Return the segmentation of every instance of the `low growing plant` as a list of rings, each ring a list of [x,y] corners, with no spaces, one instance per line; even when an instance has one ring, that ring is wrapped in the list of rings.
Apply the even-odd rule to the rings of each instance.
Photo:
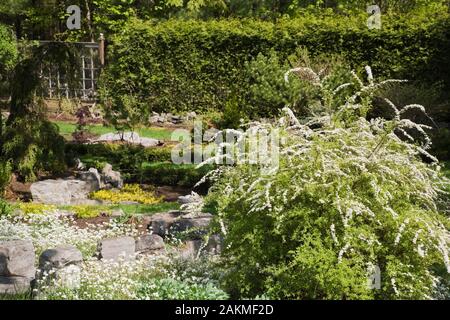
[[[137,202],[143,204],[153,204],[160,203],[163,199],[160,197],[156,197],[155,193],[151,191],[146,191],[142,189],[139,185],[133,185],[129,184],[124,186],[122,190],[100,190],[95,192],[91,194],[91,198],[97,200],[108,201],[112,203],[131,202]]]
[[[17,206],[23,215],[40,215],[55,211],[56,210],[56,206],[44,204],[29,202],[25,202],[27,203],[19,203]]]
[[[98,217],[103,214],[110,215],[111,211],[98,206],[85,205],[81,205],[77,206],[71,207],[76,217],[80,219],[85,219],[94,218]]]
[[[3,196],[6,188],[10,182],[11,178],[12,168],[11,163],[2,161],[0,164],[0,196]]]
[[[12,206],[6,201],[4,199],[0,198],[0,216],[8,216],[12,214],[13,210]]]

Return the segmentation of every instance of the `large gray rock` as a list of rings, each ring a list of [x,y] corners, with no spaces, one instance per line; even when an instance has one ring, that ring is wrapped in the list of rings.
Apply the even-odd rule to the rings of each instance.
[[[183,212],[177,211],[169,211],[171,212],[157,214],[153,215],[151,219],[151,225],[150,225],[153,233],[162,236],[160,237],[164,237],[168,234],[171,227],[174,222],[177,218],[183,214]]]
[[[98,249],[99,251],[99,255],[100,259],[109,260],[114,260],[116,261],[122,258],[129,260],[135,257],[135,249],[136,247],[134,238],[125,236],[123,237],[114,238],[106,239],[100,241]]]
[[[95,206],[102,205],[105,203],[101,200],[93,199],[72,199],[71,201],[71,205],[76,205],[91,206]]]
[[[177,219],[173,222],[171,227],[170,232],[181,232],[192,231],[192,236],[199,239],[208,232],[207,230],[212,221],[213,217],[211,214],[206,213],[196,216],[189,216],[185,215]]]
[[[207,213],[203,213],[200,215],[182,215],[185,213],[181,211],[171,211],[166,213],[156,214],[151,217],[151,225],[152,233],[165,237],[170,233],[184,232],[192,230],[192,239],[201,239],[207,232],[207,230],[213,218],[211,214]]]
[[[153,113],[152,116],[149,117],[149,123],[152,124],[163,124],[165,122],[165,118],[160,116],[159,114],[155,113]]]
[[[76,247],[69,245],[64,245],[54,248],[45,250],[41,255],[39,259],[39,263],[40,269],[45,270],[49,270],[55,268],[59,269],[72,264],[77,264],[83,262],[83,257],[81,252]]]
[[[145,147],[152,147],[156,146],[160,144],[160,141],[155,139],[146,138],[140,137],[138,133],[134,132],[124,132],[123,134],[117,133],[108,133],[100,136],[96,141],[100,142],[104,141],[109,142],[122,141],[133,144],[141,145]]]
[[[31,279],[23,277],[6,277],[0,276],[0,294],[12,295],[19,294],[23,294],[29,292],[31,289]]]
[[[208,254],[211,255],[216,255],[221,253],[223,244],[223,240],[221,236],[217,235],[211,235],[208,240],[208,243],[206,243],[202,240],[190,240],[186,241],[181,249],[180,256],[186,259],[194,259],[202,255]]]
[[[164,247],[164,241],[162,237],[156,234],[149,234],[141,236],[136,240],[136,252],[142,252],[152,250],[156,250],[163,249]]]
[[[184,119],[182,116],[174,115],[172,115],[170,119],[170,121],[174,124],[179,124],[183,123]]]
[[[195,120],[197,116],[196,112],[188,112],[185,117],[186,120],[189,121]]]
[[[160,141],[155,139],[143,137],[141,137],[140,140],[139,144],[143,146],[144,147],[148,148],[149,147],[153,147],[161,145],[163,143]]]
[[[52,276],[53,281],[53,285],[55,285],[59,287],[63,287],[69,289],[76,289],[80,287],[81,281],[81,269],[79,265],[72,264],[56,270],[56,272]]]
[[[100,174],[99,174],[97,169],[93,168],[91,168],[87,171],[86,171],[78,173],[78,179],[87,182],[91,187],[91,192],[96,191],[102,188],[103,188],[103,184],[101,180]]]
[[[102,171],[102,175],[101,176],[104,184],[112,187],[121,189],[123,186],[123,180],[122,180],[120,172],[116,171],[114,171],[111,164],[106,164]]]
[[[69,205],[77,201],[88,199],[90,192],[96,189],[89,183],[85,181],[73,179],[63,180],[54,180],[50,179],[37,182],[31,185],[31,191],[34,202],[59,205]]]
[[[196,202],[198,198],[194,195],[192,194],[188,194],[190,195],[179,196],[178,198],[178,202],[183,205],[183,204],[187,204],[194,203]]]
[[[194,259],[198,257],[202,245],[202,241],[200,240],[190,240],[186,242],[185,242],[181,250],[180,255],[182,258],[187,259]]]
[[[216,234],[209,236],[208,242],[204,249],[207,252],[211,254],[219,254],[222,252],[223,248],[223,237],[217,234]]]
[[[8,241],[0,242],[0,276],[11,277],[22,277],[32,279],[35,277],[36,270],[34,265],[35,261],[35,250],[31,240],[14,240]]]

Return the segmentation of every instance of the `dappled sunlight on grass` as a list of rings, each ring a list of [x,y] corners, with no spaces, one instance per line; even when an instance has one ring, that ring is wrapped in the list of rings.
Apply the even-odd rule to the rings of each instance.
[[[141,137],[150,138],[161,140],[170,140],[172,130],[165,128],[160,128],[154,127],[150,128],[146,127],[142,127],[135,130]],[[73,123],[61,121],[56,121],[54,122],[59,128],[61,136],[62,135],[68,139],[71,139],[73,131],[74,133],[77,125]],[[100,135],[114,132],[118,131],[114,127],[110,126],[96,125],[86,125],[89,132],[96,135]]]

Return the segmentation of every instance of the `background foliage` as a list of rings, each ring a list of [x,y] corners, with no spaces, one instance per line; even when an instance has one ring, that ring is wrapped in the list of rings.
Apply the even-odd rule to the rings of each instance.
[[[447,18],[437,18],[430,20],[427,16],[387,20],[381,30],[368,30],[363,17],[342,17],[331,15],[327,16],[307,16],[297,19],[281,19],[276,23],[258,20],[182,21],[178,20],[156,23],[134,20],[127,24],[121,33],[117,35],[109,52],[109,65],[103,76],[103,100],[109,115],[122,119],[131,119],[145,122],[151,111],[170,110],[180,112],[189,110],[202,111],[210,109],[223,110],[229,101],[239,97],[239,104],[246,114],[253,118],[259,107],[266,116],[274,115],[288,102],[295,102],[299,97],[294,94],[299,85],[293,80],[288,86],[284,81],[282,74],[296,63],[287,59],[301,46],[307,48],[312,56],[338,54],[358,70],[365,65],[370,65],[381,78],[402,78],[428,83],[441,82],[447,89],[450,83],[449,57],[447,53],[450,47],[449,22]]]

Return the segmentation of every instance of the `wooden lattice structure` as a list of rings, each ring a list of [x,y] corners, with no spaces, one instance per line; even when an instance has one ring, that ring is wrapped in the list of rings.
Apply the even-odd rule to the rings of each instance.
[[[45,98],[52,99],[59,99],[63,98],[72,99],[78,99],[84,102],[96,102],[98,94],[98,81],[101,69],[104,64],[104,40],[102,35],[99,43],[91,42],[75,42],[70,44],[75,46],[78,53],[79,65],[79,74],[76,85],[69,86],[66,75],[60,69],[53,67],[41,68],[41,75],[45,81],[44,86],[44,90]],[[45,41],[40,42],[45,44]]]

